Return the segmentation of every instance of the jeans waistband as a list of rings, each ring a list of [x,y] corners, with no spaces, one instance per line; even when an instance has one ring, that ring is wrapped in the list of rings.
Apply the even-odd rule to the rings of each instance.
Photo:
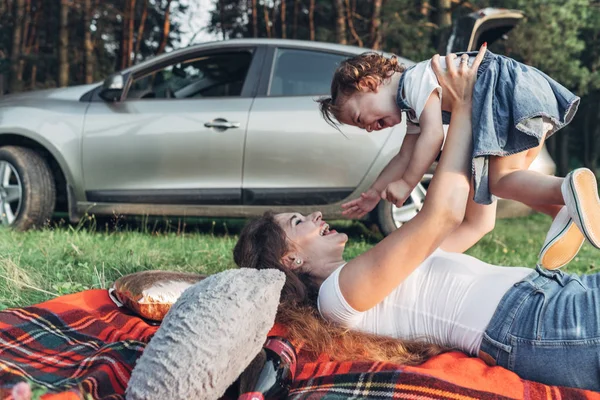
[[[559,270],[550,271],[537,266],[535,270],[519,282],[515,283],[507,292],[500,301],[485,331],[480,350],[480,357],[490,365],[489,357],[498,361],[501,352],[510,353],[511,349],[507,342],[506,338],[515,322],[515,318],[519,313],[523,304],[527,301],[529,297],[539,291],[547,284],[552,281],[557,282],[562,286],[570,276]]]

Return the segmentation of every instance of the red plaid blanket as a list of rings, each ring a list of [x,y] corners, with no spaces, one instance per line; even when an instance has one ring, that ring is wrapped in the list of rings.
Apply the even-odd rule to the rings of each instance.
[[[34,306],[0,312],[0,400],[9,399],[13,384],[26,380],[48,391],[43,399],[78,399],[85,393],[95,399],[122,399],[129,378],[136,361],[157,328],[113,304],[105,290],[91,290],[76,294],[65,296]],[[585,391],[548,386],[521,380],[514,374],[499,367],[487,367],[482,361],[457,352],[440,355],[418,367],[405,367],[382,363],[348,362],[344,363],[330,362],[325,354],[314,361],[300,350],[298,371],[290,398],[295,399],[345,399],[349,397],[375,399],[391,398],[408,399],[451,399],[456,400],[479,399],[600,399],[600,394]]]
[[[47,388],[49,392],[70,391],[76,393],[90,393],[94,399],[121,399],[134,365],[157,328],[136,317],[117,308],[108,296],[106,290],[91,290],[72,295],[63,296],[35,306],[0,312],[0,382],[3,387],[9,387],[20,381],[27,380],[38,386]]]

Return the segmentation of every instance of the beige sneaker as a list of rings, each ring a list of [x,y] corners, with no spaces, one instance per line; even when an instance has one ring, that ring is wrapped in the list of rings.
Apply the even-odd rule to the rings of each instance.
[[[600,249],[600,200],[598,197],[598,190],[596,178],[592,171],[586,168],[579,168],[569,173],[565,178],[561,187],[564,200],[569,212],[570,217],[592,245]]]
[[[552,270],[560,268],[570,262],[576,256],[582,245],[585,239],[583,235],[572,219],[569,215],[568,207],[564,206],[558,213],[550,227],[538,258],[538,264],[547,269]]]

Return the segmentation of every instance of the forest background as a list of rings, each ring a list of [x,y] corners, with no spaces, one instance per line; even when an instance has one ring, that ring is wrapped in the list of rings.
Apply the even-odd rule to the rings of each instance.
[[[493,44],[491,50],[511,57],[540,69],[582,97],[580,109],[573,123],[547,142],[548,149],[557,165],[557,174],[562,175],[574,167],[583,165],[597,172],[600,155],[600,0],[471,0],[215,0],[0,0],[0,93],[13,93],[22,91],[97,82],[114,72],[161,53],[212,38],[219,40],[242,37],[284,38],[342,43],[391,52],[416,61],[428,58],[440,50],[453,22],[460,17],[485,7],[520,9],[526,17],[505,39]],[[199,15],[204,15],[203,24],[198,25]]]

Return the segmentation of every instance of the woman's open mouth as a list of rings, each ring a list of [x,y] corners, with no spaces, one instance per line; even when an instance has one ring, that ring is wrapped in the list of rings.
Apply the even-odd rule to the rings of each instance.
[[[329,224],[325,223],[321,226],[320,235],[322,236],[326,236],[337,233],[337,231],[335,230],[330,230]]]

